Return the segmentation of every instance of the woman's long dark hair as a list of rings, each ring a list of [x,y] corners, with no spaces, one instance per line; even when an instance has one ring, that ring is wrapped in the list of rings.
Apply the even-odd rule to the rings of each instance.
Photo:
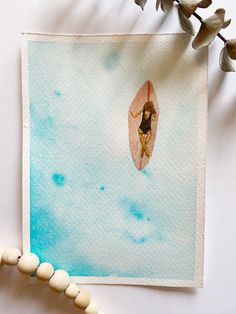
[[[147,101],[144,105],[143,107],[143,111],[147,111],[151,113],[152,114],[156,114],[156,109],[155,111],[154,105],[152,101]]]

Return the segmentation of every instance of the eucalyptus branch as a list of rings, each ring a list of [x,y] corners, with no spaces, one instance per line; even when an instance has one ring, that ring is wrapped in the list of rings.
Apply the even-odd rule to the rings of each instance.
[[[196,11],[199,8],[208,8],[212,4],[212,0],[156,0],[156,10],[158,10],[160,5],[163,12],[167,13],[172,7],[175,1],[177,7],[180,25],[183,30],[194,36],[192,47],[197,50],[208,46],[213,42],[216,37],[218,37],[223,41],[224,45],[221,51],[219,61],[221,69],[226,72],[236,72],[232,64],[232,60],[236,60],[236,39],[227,39],[219,32],[223,29],[229,26],[231,22],[231,19],[225,20],[225,10],[222,8],[217,9],[214,14],[204,20]],[[194,27],[190,19],[189,19],[192,15],[201,23],[199,30],[195,36],[195,34]],[[143,11],[148,0],[134,0],[136,4],[140,6]]]
[[[203,19],[198,13],[194,12],[193,13],[192,15],[196,18],[196,19],[200,21],[201,24],[203,20]],[[218,33],[217,35],[225,44],[227,41],[227,39],[220,33]],[[180,1],[178,0],[173,0],[177,3],[180,4]]]

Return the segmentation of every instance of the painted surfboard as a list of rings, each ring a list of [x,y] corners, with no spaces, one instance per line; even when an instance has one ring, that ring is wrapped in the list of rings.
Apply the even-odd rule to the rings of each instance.
[[[159,114],[159,105],[156,96],[154,87],[151,81],[146,81],[141,87],[138,91],[134,99],[129,108],[128,117],[129,138],[129,142],[132,158],[135,165],[138,170],[143,169],[147,165],[151,158],[154,147],[157,131],[158,122]]]

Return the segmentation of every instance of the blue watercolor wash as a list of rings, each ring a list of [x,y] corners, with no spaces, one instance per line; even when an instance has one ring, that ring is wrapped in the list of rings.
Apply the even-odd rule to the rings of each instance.
[[[156,231],[155,237],[157,241],[162,242],[164,242],[166,240],[162,232],[158,231]]]
[[[81,255],[83,256],[78,257],[76,261],[76,263],[74,263],[68,268],[66,268],[66,272],[67,270],[71,276],[93,276],[94,273],[99,274],[96,276],[102,276],[100,277],[106,276],[110,276],[112,272],[112,270],[104,268],[96,264],[85,256]]]
[[[138,220],[143,220],[145,217],[143,210],[143,206],[139,203],[129,198],[125,198],[120,200],[120,205],[134,218]]]
[[[54,92],[54,93],[57,97],[61,97],[62,96],[62,92],[58,89],[57,88]]]
[[[118,53],[114,52],[112,53],[106,57],[105,64],[105,68],[108,70],[113,70],[119,66],[120,61],[120,57]]]
[[[53,246],[63,240],[65,233],[61,232],[61,228],[58,224],[58,219],[53,212],[52,208],[48,207],[43,207],[31,206],[31,225],[30,223],[31,231],[31,244],[33,248],[35,253],[39,254],[46,248],[44,247]]]
[[[52,175],[52,179],[54,182],[58,187],[62,187],[64,185],[65,181],[65,176],[63,174],[59,173],[55,173]]]
[[[30,189],[30,231],[31,243],[32,249],[34,253],[41,257],[46,248],[48,249],[58,243],[63,241],[64,237],[68,235],[68,230],[62,228],[61,223],[58,218],[54,212],[53,207],[46,205],[47,204],[39,205],[38,201],[40,196],[39,185],[46,183],[44,173],[36,168],[31,161],[30,174],[30,180],[31,184]]]
[[[137,237],[133,235],[129,232],[128,231],[124,231],[124,237],[129,241],[135,244],[136,244],[140,245],[145,243],[150,239],[148,238],[150,237],[146,236]]]
[[[49,133],[53,131],[52,130],[54,127],[55,123],[53,118],[49,116],[41,119],[38,119],[38,123],[37,123],[35,132],[38,137],[44,137],[48,136]]]
[[[192,169],[196,163],[196,120],[198,107],[196,102],[189,102],[188,97],[180,103],[174,102],[169,106],[160,104],[164,118],[160,120],[158,141],[159,151],[153,155],[151,164],[138,173],[134,166],[130,172],[132,162],[129,149],[122,155],[111,154],[115,144],[111,139],[113,132],[104,132],[104,125],[108,128],[111,124],[110,116],[127,112],[127,101],[121,101],[116,93],[100,93],[101,85],[108,84],[113,80],[122,88],[132,72],[132,89],[141,84],[145,64],[132,62],[135,51],[142,52],[147,43],[127,43],[120,52],[117,48],[120,43],[74,44],[63,44],[48,42],[29,41],[29,82],[31,107],[30,108],[30,155],[36,168],[31,181],[31,237],[30,242],[32,251],[38,255],[42,261],[50,260],[56,267],[65,269],[72,275],[97,276],[109,276],[113,274],[133,277],[177,279],[192,279],[195,268],[195,229],[190,227],[195,221],[195,198],[196,184],[187,178],[182,181],[179,177],[181,169]],[[73,188],[64,193],[57,193],[64,190],[56,185],[52,178],[53,172],[61,172],[70,175],[70,183]],[[155,86],[159,78],[151,67],[144,76],[156,77]],[[152,267],[141,267],[144,255]],[[65,85],[63,81],[70,71],[71,83]],[[157,48],[156,43],[149,43],[149,50],[155,52]],[[123,256],[133,256],[127,265],[127,259],[120,259],[120,251]],[[119,119],[121,127],[126,127],[127,119]],[[98,253],[100,243],[103,248],[112,247],[112,251],[105,249]],[[93,221],[93,229],[100,232],[92,232],[87,226]],[[122,225],[117,227],[117,214],[122,220]],[[88,93],[88,85],[94,86],[93,93]],[[64,224],[63,214],[72,223]],[[64,67],[64,61],[69,58],[71,64]],[[80,114],[70,114],[79,111],[83,113],[83,120]],[[189,241],[183,241],[183,231]],[[73,204],[69,207],[67,202],[73,199]],[[68,100],[65,94],[73,100],[68,105]],[[96,152],[96,162],[93,156],[92,152]],[[102,75],[91,75],[94,71]],[[165,243],[158,250],[161,241]],[[74,126],[78,127],[78,133],[75,132]],[[87,106],[96,103],[100,106]],[[65,186],[69,180],[66,175]],[[83,60],[92,60],[83,64]],[[78,187],[80,193],[74,193]],[[168,115],[170,109],[174,114]],[[140,233],[142,226],[146,229]],[[81,140],[78,146],[78,136]],[[148,244],[152,241],[153,247]],[[172,155],[177,151],[176,157]],[[104,185],[105,189],[99,189]]]

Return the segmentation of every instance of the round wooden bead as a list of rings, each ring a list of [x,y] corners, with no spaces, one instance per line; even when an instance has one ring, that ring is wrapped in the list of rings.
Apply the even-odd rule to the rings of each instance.
[[[86,290],[82,289],[81,289],[79,293],[75,299],[74,300],[74,304],[78,307],[84,309],[89,305],[90,301],[90,296],[88,292]]]
[[[46,280],[50,280],[54,273],[54,267],[49,263],[45,262],[41,264],[40,265],[37,270],[36,273],[37,278],[43,280],[48,281]]]
[[[20,256],[21,258],[21,253],[19,249],[10,247],[11,248],[6,249],[3,253],[2,258],[2,263],[8,265],[13,266],[17,264],[19,260]]]
[[[26,253],[24,254],[23,254],[19,261],[17,266],[19,271],[22,273],[27,274],[31,274],[36,271],[36,270],[38,267],[40,262],[38,257],[35,254],[31,253]]]
[[[69,276],[67,272],[63,270],[57,270],[49,281],[49,286],[54,290],[59,291],[57,292],[62,292],[66,290],[69,284]]]
[[[95,303],[92,301],[91,301],[87,308],[84,310],[86,314],[98,314],[98,308],[96,304],[97,303]]]
[[[70,283],[66,290],[65,291],[65,295],[70,298],[72,299],[76,298],[80,290],[78,286],[79,285],[77,285],[74,283]]]
[[[0,266],[3,262],[2,259],[4,250],[2,249],[0,249]]]

